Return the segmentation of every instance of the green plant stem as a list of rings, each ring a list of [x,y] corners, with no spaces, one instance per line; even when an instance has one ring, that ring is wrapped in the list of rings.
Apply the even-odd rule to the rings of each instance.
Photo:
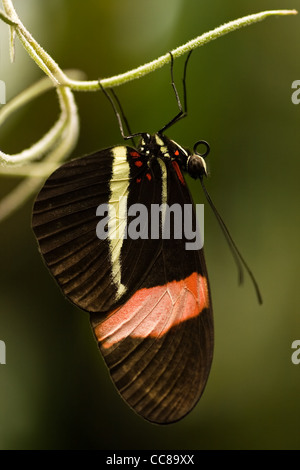
[[[15,155],[9,155],[0,151],[0,169],[2,173],[9,174],[25,174],[23,169],[20,173],[15,167],[22,165],[27,164],[32,160],[39,159],[54,147],[60,139],[63,132],[69,121],[68,116],[74,109],[74,100],[69,104],[69,94],[62,93],[63,87],[57,89],[61,111],[60,116],[51,129],[37,142],[29,148]],[[0,111],[0,125],[14,112],[29,101],[35,98],[48,90],[53,89],[53,84],[48,77],[45,77],[30,87],[24,92],[13,99],[4,107]],[[71,70],[67,73],[77,77],[81,77],[84,75],[81,71]]]
[[[220,26],[202,35],[171,51],[174,58],[178,58],[191,50],[204,45],[216,39],[241,28],[262,21],[268,17],[273,16],[278,16],[295,15],[299,12],[295,10],[270,10],[246,16]],[[149,73],[153,72],[162,67],[170,62],[170,54],[168,52],[159,58],[134,69],[125,73],[101,80],[102,87],[113,87],[121,85],[135,79],[140,78]],[[81,81],[69,80],[64,84],[69,86],[75,91],[88,91],[99,90],[99,85],[98,80],[92,81]]]
[[[72,80],[64,73],[59,66],[35,40],[20,21],[11,0],[3,0],[6,15],[10,18],[14,25],[13,28],[16,32],[25,49],[41,69],[51,78],[54,83],[70,87],[73,91],[92,91],[99,90],[99,85],[98,80],[84,81]],[[243,17],[220,26],[172,50],[173,57],[177,58],[186,53],[209,42],[241,28],[262,21],[268,17],[273,16],[297,15],[297,10],[281,10],[270,10],[261,12]],[[170,62],[170,55],[169,52],[152,61],[125,73],[101,80],[102,87],[113,87],[121,85],[150,73],[162,67]]]
[[[1,19],[6,23],[11,26],[15,26],[18,24],[12,20],[1,10],[0,11],[0,19]]]

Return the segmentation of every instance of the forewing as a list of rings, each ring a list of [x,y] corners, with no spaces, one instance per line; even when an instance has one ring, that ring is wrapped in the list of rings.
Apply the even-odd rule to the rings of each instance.
[[[143,240],[133,245],[131,241],[124,238],[127,221],[127,208],[129,201],[129,194],[135,193],[136,202],[145,202],[146,193],[151,196],[150,202],[160,198],[159,186],[153,177],[150,181],[142,176],[149,170],[144,161],[136,165],[137,160],[141,161],[140,156],[135,150],[129,147],[120,146],[100,151],[94,154],[71,161],[58,168],[48,179],[36,199],[33,211],[32,226],[39,244],[39,248],[47,266],[65,295],[77,306],[90,312],[106,312],[130,297],[145,274],[145,264],[150,269],[160,242],[156,240],[146,242],[152,246],[145,250]],[[100,219],[96,215],[98,207],[106,204],[110,210],[107,214],[107,236],[100,239],[96,232]],[[152,184],[151,190],[145,190],[144,184]],[[136,183],[137,178],[141,180],[140,185]]]

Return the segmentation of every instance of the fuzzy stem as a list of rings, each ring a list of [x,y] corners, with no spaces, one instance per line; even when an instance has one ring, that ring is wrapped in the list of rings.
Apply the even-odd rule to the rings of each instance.
[[[191,50],[204,45],[213,40],[239,29],[264,20],[265,19],[270,16],[278,16],[295,15],[299,12],[295,10],[270,10],[246,16],[220,26],[202,35],[171,51],[174,58],[178,58]],[[125,73],[101,80],[101,83],[104,88],[118,86],[130,81],[141,77],[162,67],[170,62],[170,55],[169,52],[161,56],[157,59],[145,64]],[[98,80],[92,81],[82,81],[68,80],[68,82],[63,84],[70,86],[75,91],[88,91],[99,90],[99,85]]]
[[[8,155],[0,150],[0,172],[7,174],[11,173],[16,175],[20,172],[15,172],[16,166],[27,164],[32,160],[39,159],[49,151],[59,140],[68,122],[68,115],[72,112],[77,112],[74,106],[74,102],[73,97],[69,99],[71,91],[67,94],[63,91],[63,87],[57,89],[58,96],[61,110],[60,116],[51,129],[37,142],[29,148],[15,155]],[[0,111],[0,125],[15,111],[28,102],[48,90],[53,88],[53,85],[47,76],[38,82],[13,99],[4,107]],[[79,71],[69,70],[70,74],[77,77],[82,77],[83,73]],[[24,169],[20,173],[24,175]]]
[[[3,0],[3,5],[6,13],[13,22],[14,26],[10,29],[17,34],[21,42],[28,53],[31,57],[44,72],[47,75],[51,78],[55,85],[61,84],[67,80],[68,81],[69,79],[63,72],[58,65],[52,58],[38,43],[32,36],[22,23],[17,14],[14,8],[13,4],[11,0]]]
[[[18,24],[10,18],[1,10],[0,11],[0,19],[1,19],[6,23],[11,26],[14,26]]]

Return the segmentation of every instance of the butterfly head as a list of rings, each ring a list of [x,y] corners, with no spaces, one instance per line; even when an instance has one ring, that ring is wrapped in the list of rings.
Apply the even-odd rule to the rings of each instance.
[[[199,178],[201,179],[205,176],[207,176],[207,168],[206,164],[205,159],[208,154],[210,150],[209,144],[205,141],[201,140],[196,143],[193,148],[193,153],[189,157],[186,164],[186,169],[190,176],[195,179]],[[205,151],[201,154],[197,149],[200,145],[205,147]]]

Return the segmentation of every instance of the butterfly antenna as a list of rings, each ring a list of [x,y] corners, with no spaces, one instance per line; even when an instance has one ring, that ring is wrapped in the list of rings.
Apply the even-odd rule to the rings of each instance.
[[[199,178],[206,198],[213,211],[220,226],[224,234],[225,238],[232,253],[234,259],[236,263],[238,271],[239,282],[240,284],[244,281],[243,268],[244,267],[251,279],[256,292],[257,297],[259,304],[263,304],[261,293],[256,280],[253,274],[248,265],[241,254],[236,244],[232,238],[223,220],[215,206],[205,186],[202,178]]]

